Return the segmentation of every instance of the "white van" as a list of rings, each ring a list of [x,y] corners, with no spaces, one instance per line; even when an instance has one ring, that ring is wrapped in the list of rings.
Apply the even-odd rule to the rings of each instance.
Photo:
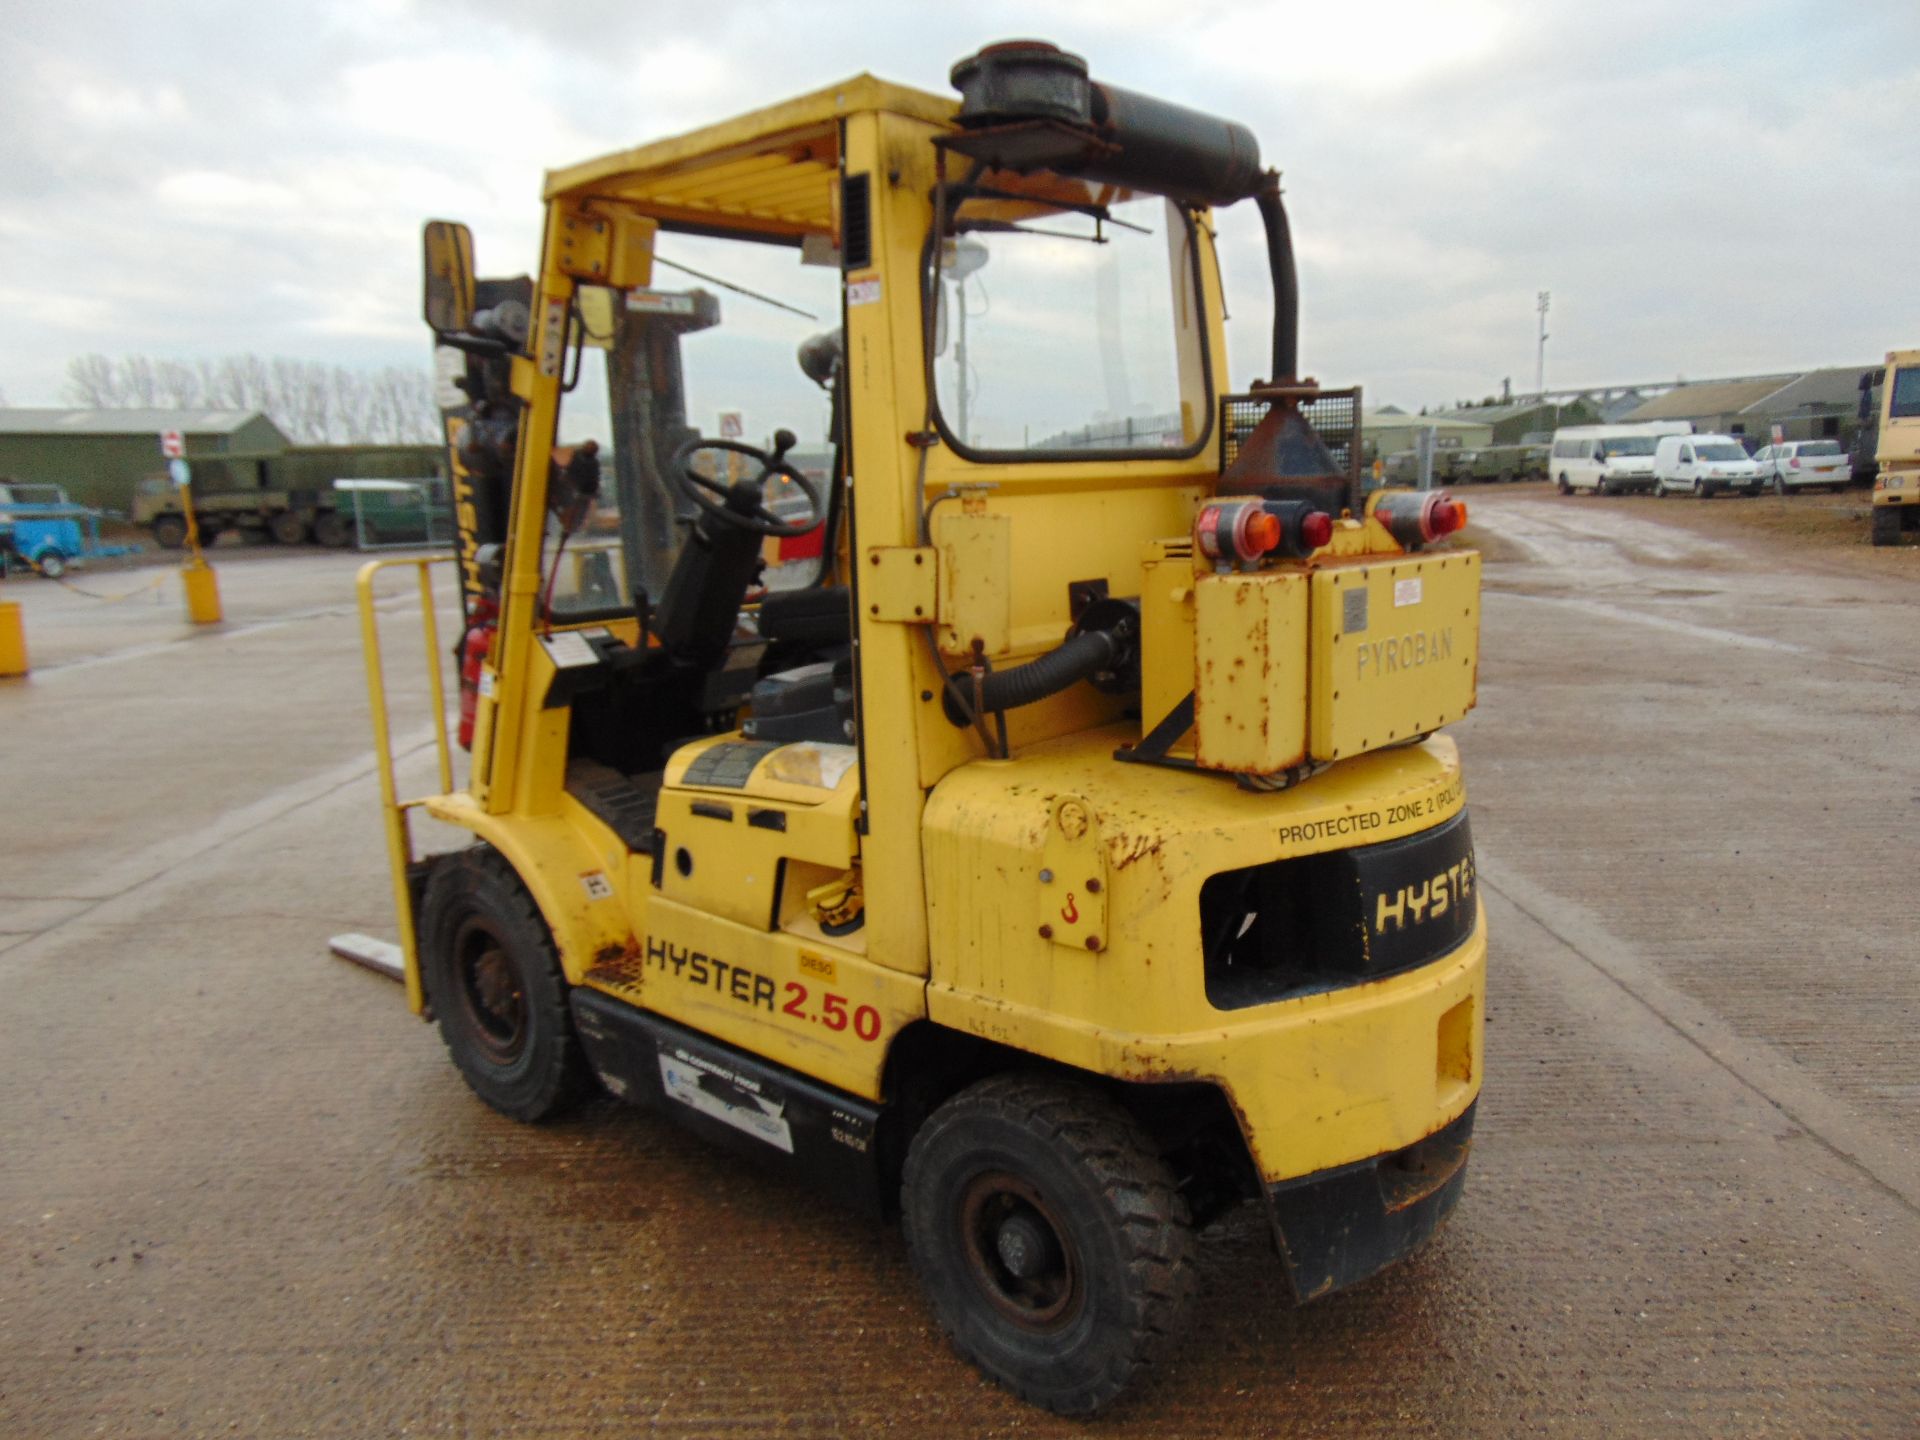
[[[1653,462],[1657,442],[1666,436],[1691,434],[1691,423],[1683,421],[1655,421],[1632,424],[1572,426],[1556,430],[1549,460],[1551,474],[1561,495],[1584,490],[1603,495],[1654,489]]]
[[[1764,481],[1759,467],[1735,437],[1718,434],[1668,436],[1659,441],[1654,458],[1655,494],[1689,493],[1704,498],[1723,491],[1758,495]]]

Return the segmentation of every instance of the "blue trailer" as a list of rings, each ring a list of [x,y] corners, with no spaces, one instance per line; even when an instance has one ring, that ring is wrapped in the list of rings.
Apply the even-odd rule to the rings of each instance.
[[[140,547],[101,544],[100,534],[101,511],[71,502],[60,486],[0,481],[0,573],[19,567],[31,568],[50,578],[58,578],[70,566],[91,559],[136,553]]]

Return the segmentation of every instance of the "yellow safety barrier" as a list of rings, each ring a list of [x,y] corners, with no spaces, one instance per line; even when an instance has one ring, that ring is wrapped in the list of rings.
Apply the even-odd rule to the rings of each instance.
[[[190,621],[197,625],[217,624],[223,620],[223,615],[215,572],[205,558],[190,490],[182,486],[181,497],[185,510],[186,532],[189,554],[181,572]]]
[[[24,676],[30,671],[20,604],[12,601],[0,601],[0,677]]]
[[[215,571],[202,560],[196,559],[182,567],[181,573],[190,621],[197,625],[217,624],[223,620],[223,614]]]
[[[412,566],[417,572],[430,686],[430,701],[439,768],[439,794],[453,790],[453,763],[446,718],[446,701],[438,623],[435,615],[431,566],[452,562],[453,556],[399,557],[369,561],[361,567],[356,580],[383,816],[409,1004],[417,1014],[423,1002],[408,872],[414,860],[408,811],[423,803],[423,799],[399,799],[376,607],[375,581],[382,570]]]

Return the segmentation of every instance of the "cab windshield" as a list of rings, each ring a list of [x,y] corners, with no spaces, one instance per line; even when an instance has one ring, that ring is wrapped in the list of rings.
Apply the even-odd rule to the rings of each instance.
[[[1047,201],[997,191],[950,191],[951,217],[928,282],[928,334],[938,425],[959,452],[980,458],[1079,458],[1086,452],[1138,456],[1195,454],[1212,430],[1194,229],[1185,211],[1159,196],[1106,196],[1091,186],[1054,180]]]
[[[1736,443],[1721,443],[1698,445],[1697,450],[1700,459],[1715,461],[1736,461],[1748,458],[1743,448]]]
[[[1903,419],[1920,418],[1920,367],[1899,367],[1895,370],[1888,413],[1889,419]]]
[[[1626,437],[1604,440],[1603,447],[1607,458],[1636,457],[1652,456],[1655,452],[1657,441],[1652,437]]]

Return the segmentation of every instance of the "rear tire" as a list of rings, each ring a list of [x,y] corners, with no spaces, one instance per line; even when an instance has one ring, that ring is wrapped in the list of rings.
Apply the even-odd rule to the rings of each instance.
[[[269,520],[268,529],[272,539],[279,544],[292,546],[304,543],[309,536],[309,527],[304,518],[294,511],[281,511]]]
[[[420,949],[423,984],[451,1058],[475,1093],[490,1106],[515,1119],[532,1124],[561,1114],[588,1089],[589,1076],[574,1029],[552,935],[527,889],[505,859],[489,847],[475,846],[436,864],[421,902]]]
[[[1089,1415],[1113,1401],[1144,1367],[1160,1357],[1179,1330],[1196,1285],[1189,1211],[1165,1165],[1131,1116],[1091,1085],[1045,1075],[1001,1074],[980,1082],[938,1108],[914,1137],[903,1174],[903,1225],[911,1260],[936,1316],[956,1351],[995,1381],[1027,1401],[1064,1415]]]
[[[317,516],[313,525],[314,536],[318,543],[327,548],[343,548],[353,542],[353,528],[350,522],[337,511],[324,511]]]
[[[1890,505],[1872,507],[1871,544],[1877,547],[1898,544],[1902,528],[1901,507]]]

